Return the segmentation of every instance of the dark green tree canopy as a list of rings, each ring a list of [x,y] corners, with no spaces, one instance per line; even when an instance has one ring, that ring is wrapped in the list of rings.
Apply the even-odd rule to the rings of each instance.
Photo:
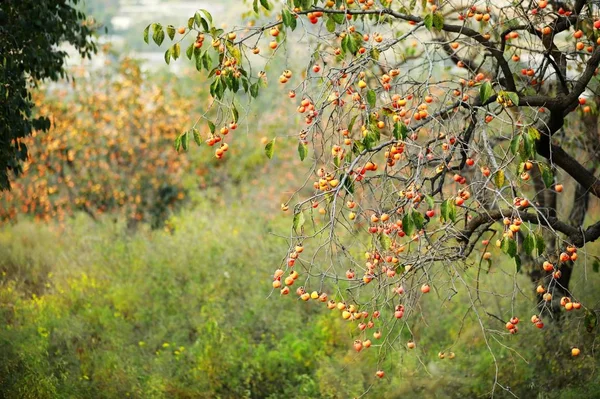
[[[39,82],[46,79],[57,80],[66,76],[65,68],[66,52],[59,48],[60,43],[70,43],[78,50],[82,57],[90,57],[97,50],[92,38],[94,27],[86,20],[86,16],[76,8],[78,0],[3,0],[0,5],[0,189],[10,189],[10,178],[11,170],[17,177],[21,170],[21,164],[28,156],[27,147],[19,140],[29,135],[34,129],[47,130],[50,126],[50,120],[42,116],[34,116],[33,111],[34,105],[29,91]]]

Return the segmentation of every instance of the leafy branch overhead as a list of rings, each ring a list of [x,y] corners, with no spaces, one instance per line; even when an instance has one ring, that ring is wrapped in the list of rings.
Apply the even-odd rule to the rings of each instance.
[[[448,288],[470,291],[471,308],[486,331],[497,330],[493,323],[502,320],[507,333],[516,334],[518,318],[508,317],[506,308],[491,321],[480,317],[494,311],[472,279],[486,264],[489,272],[497,259],[507,259],[514,282],[514,299],[526,280],[540,310],[532,319],[533,327],[544,328],[543,318],[554,317],[566,303],[577,303],[575,310],[583,308],[570,290],[571,271],[580,266],[584,251],[578,251],[600,238],[600,219],[580,217],[588,212],[589,196],[600,197],[600,182],[596,177],[599,164],[596,109],[597,69],[600,63],[600,23],[597,9],[587,2],[467,5],[412,1],[292,0],[274,2],[254,1],[244,26],[223,31],[206,10],[198,10],[176,34],[167,27],[170,42],[165,56],[168,63],[179,56],[178,46],[186,43],[186,56],[209,83],[216,110],[202,118],[210,120],[208,129],[193,126],[195,142],[215,147],[215,156],[221,160],[235,141],[238,114],[235,104],[259,102],[272,90],[279,90],[289,99],[279,106],[292,116],[292,126],[277,133],[278,154],[291,149],[306,168],[306,178],[280,207],[284,211],[294,210],[286,255],[274,274],[273,288],[288,296],[296,279],[283,274],[303,274],[303,286],[295,291],[301,300],[317,299],[341,311],[341,317],[359,325],[356,342],[365,343],[361,317],[384,331],[384,342],[397,342],[399,318],[408,326],[419,317],[421,297],[434,288],[444,297]],[[165,39],[162,25],[154,22],[144,32],[145,41],[161,45]],[[263,141],[266,158],[274,157],[275,139]],[[187,150],[186,138],[175,147]],[[247,114],[250,130],[254,121]]]

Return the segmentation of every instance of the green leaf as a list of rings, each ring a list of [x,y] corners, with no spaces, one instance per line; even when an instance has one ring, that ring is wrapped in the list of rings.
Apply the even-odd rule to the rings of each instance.
[[[337,24],[343,24],[346,18],[344,14],[338,13],[340,14],[330,14],[330,19],[331,19]]]
[[[195,64],[197,71],[201,71],[203,66],[203,62],[202,64],[203,59],[203,55],[197,55],[195,59]]]
[[[381,53],[379,49],[375,47],[373,47],[370,52],[371,58],[372,58],[376,61],[379,61],[380,55]]]
[[[515,255],[514,258],[516,268],[516,272],[518,273],[522,270],[521,269],[522,264],[521,259],[519,255]]]
[[[358,49],[358,45],[354,37],[350,34],[346,34],[342,40],[341,45],[342,49],[354,55],[357,53]]]
[[[305,217],[303,212],[301,211],[294,215],[293,224],[293,229],[296,231],[301,228],[305,223]]]
[[[174,142],[174,147],[177,152],[179,152],[181,147],[181,143],[182,137],[178,135]]]
[[[596,313],[592,310],[586,309],[584,322],[586,329],[590,334],[598,324],[598,318]]]
[[[402,222],[402,229],[405,233],[405,234],[410,236],[413,233],[415,226],[413,218],[408,213],[403,217]]]
[[[198,10],[203,13],[206,18],[211,24],[213,23],[213,19],[211,14],[207,11],[208,10],[203,9]]]
[[[212,121],[208,120],[207,121],[207,122],[209,126],[209,128],[212,134],[216,133],[215,132],[216,127],[214,123]]]
[[[499,188],[503,187],[503,186],[505,182],[505,174],[503,170],[501,169],[497,171],[494,176],[494,181],[497,187]]]
[[[513,155],[517,155],[520,145],[522,138],[520,134],[514,136],[510,143],[510,149]]]
[[[421,213],[417,211],[413,211],[412,213],[412,217],[414,224],[418,230],[422,229],[424,225],[424,217]]]
[[[425,195],[425,199],[429,209],[433,209],[435,205],[433,197],[429,196],[430,195]]]
[[[454,201],[451,199],[447,199],[441,203],[441,216],[444,221],[451,220],[454,222],[456,221],[456,207]]]
[[[430,31],[433,25],[433,15],[430,13],[426,15],[423,20],[425,28],[426,27]]]
[[[165,34],[160,24],[156,24],[153,35],[153,41],[159,46],[163,43],[165,36]]]
[[[369,89],[367,93],[367,101],[370,107],[371,108],[375,108],[376,102],[376,94],[374,90],[370,89]]]
[[[144,30],[143,35],[144,40],[146,44],[149,44],[149,34],[150,26],[152,25],[148,25]]]
[[[501,243],[501,248],[503,252],[507,254],[511,257],[515,257],[517,253],[517,245],[515,240],[511,239],[508,237],[504,237]]]
[[[275,138],[273,140],[266,144],[265,148],[265,152],[266,156],[270,159],[272,159],[274,151]]]
[[[184,151],[187,151],[189,147],[189,145],[190,137],[189,132],[185,132],[182,136],[182,147]]]
[[[272,7],[268,1],[269,0],[260,0],[261,5],[267,10],[271,10]]]
[[[452,200],[449,200],[448,211],[448,215],[450,219],[454,222],[456,222],[457,215],[457,211],[456,206],[454,200],[450,199]]]
[[[176,32],[176,28],[172,25],[168,25],[166,29],[168,37],[169,37],[172,41],[174,37]]]
[[[593,271],[597,273],[600,272],[600,262],[597,258],[593,263],[593,268],[592,266]]]
[[[256,98],[258,95],[259,87],[258,83],[255,83],[250,86],[250,93],[253,98]]]
[[[197,27],[203,29],[203,31],[208,32],[209,30],[209,26],[207,22],[202,17],[199,12],[196,12],[194,16],[194,19]]]
[[[525,253],[529,255],[532,255],[532,253],[535,248],[536,244],[536,240],[533,234],[529,234],[523,238],[522,248]]]
[[[212,60],[207,50],[206,52],[204,52],[201,58],[202,58],[202,64],[206,70],[209,70],[211,68],[212,64]]]
[[[439,12],[437,12],[433,14],[432,21],[433,27],[439,31],[441,31],[443,27],[444,23],[444,16]]]
[[[336,27],[336,23],[335,22],[332,18],[328,18],[326,22],[326,27],[327,31],[331,33],[335,32]]]
[[[173,50],[172,48],[168,48],[165,53],[164,55],[164,59],[167,64],[170,64],[170,62],[172,55]]]
[[[356,120],[358,116],[359,115],[354,115],[351,120],[349,125],[348,126],[348,131],[351,133]]]
[[[545,244],[543,236],[541,233],[536,233],[535,236],[536,243],[535,244],[535,248],[536,246],[538,256],[541,256],[542,254],[545,250]]]
[[[188,20],[188,21],[187,25],[189,29],[193,29],[194,23],[194,17],[190,17]]]
[[[506,92],[504,93],[516,107],[517,106],[519,105],[519,97],[517,93],[511,92]]]
[[[195,142],[199,147],[202,143],[202,141],[199,130],[195,128],[192,129],[193,137]]]
[[[344,175],[341,176],[340,179],[343,179],[345,188],[348,193],[353,194],[354,192],[354,181],[351,176],[348,176],[344,174]]]
[[[486,81],[480,87],[479,91],[480,99],[482,104],[485,104],[489,98],[493,95],[494,92],[490,82]]]
[[[391,239],[388,235],[384,234],[380,234],[379,236],[379,240],[381,245],[384,250],[389,250],[391,246]]]
[[[547,188],[551,188],[554,183],[554,176],[549,166],[544,163],[539,163],[538,165],[540,169],[541,173],[542,179],[546,187]]]
[[[406,139],[408,133],[408,129],[406,125],[403,124],[405,123],[400,122],[396,122],[394,125],[393,135],[395,139],[399,140],[403,140]]]
[[[189,47],[186,50],[186,55],[189,60],[191,60],[194,52],[194,43],[191,43]],[[197,60],[196,61],[197,63]]]
[[[536,153],[534,140],[532,138],[531,134],[522,134],[522,146],[521,151],[519,151],[522,160],[534,159]]]
[[[180,50],[180,45],[181,44],[177,43],[175,44],[174,44],[172,48],[173,48],[172,53],[173,59],[176,60],[180,57],[180,53],[181,49]]]
[[[308,145],[301,141],[298,144],[298,153],[301,161],[303,161],[306,157],[308,153]]]
[[[541,138],[541,134],[540,133],[537,129],[533,127],[529,127],[528,130],[528,134],[532,140],[533,141],[539,140]]]

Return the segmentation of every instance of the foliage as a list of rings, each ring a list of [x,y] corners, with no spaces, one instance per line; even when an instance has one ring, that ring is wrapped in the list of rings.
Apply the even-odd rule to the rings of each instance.
[[[185,57],[209,80],[211,97],[218,110],[209,122],[211,130],[206,140],[221,160],[236,143],[217,144],[238,122],[240,102],[260,97],[272,80],[287,88],[280,96],[291,98],[303,120],[295,139],[301,161],[311,157],[307,178],[298,181],[298,190],[281,206],[284,211],[293,209],[287,254],[274,275],[273,287],[286,296],[295,280],[283,275],[298,270],[305,286],[295,292],[303,301],[326,298],[332,291],[340,294],[328,306],[343,308],[342,317],[359,326],[354,338],[359,344],[367,339],[362,325],[368,321],[384,332],[378,355],[383,358],[400,350],[400,334],[419,321],[423,303],[435,291],[441,299],[461,294],[476,318],[463,317],[461,328],[475,322],[481,326],[486,341],[504,339],[524,328],[543,329],[550,319],[562,320],[562,313],[573,310],[589,333],[598,330],[595,304],[581,302],[570,283],[573,270],[598,258],[585,247],[600,237],[600,222],[594,213],[586,226],[590,194],[600,198],[600,184],[594,173],[600,161],[597,155],[597,117],[585,99],[598,91],[596,74],[600,59],[598,9],[583,1],[562,3],[542,2],[525,4],[459,4],[386,0],[290,0],[279,3],[253,0],[247,26],[225,31],[207,10],[199,10],[178,28],[156,22],[147,26],[142,36],[146,42],[166,46],[166,63]],[[513,301],[495,309],[495,298],[521,296],[524,272],[537,289],[537,308],[532,315],[518,314],[523,321],[532,318],[531,326],[518,325]],[[497,267],[499,257],[511,260],[509,293],[496,284],[488,291],[479,288],[480,274]],[[581,163],[568,153],[574,140],[563,140],[567,116],[576,121],[582,114],[594,128],[576,136],[577,150],[586,152]],[[510,389],[497,370],[497,348],[488,347],[496,368],[491,390]],[[265,143],[265,157],[276,159],[282,135]],[[563,201],[562,213],[557,204],[565,185],[574,186],[573,197]],[[267,66],[281,57],[289,61],[280,71]],[[494,243],[505,255],[493,254]],[[502,329],[493,327],[500,320]]]
[[[463,327],[460,322],[471,307],[464,292],[441,305],[434,297],[422,302],[422,319],[400,333],[403,345],[411,335],[417,343],[416,349],[403,349],[379,365],[386,369],[385,381],[377,381],[372,371],[378,364],[377,347],[357,353],[345,345],[356,326],[342,322],[339,310],[323,311],[314,302],[273,301],[265,284],[271,278],[271,265],[278,259],[275,249],[281,241],[270,231],[285,228],[287,221],[281,216],[265,224],[266,213],[247,213],[247,201],[215,207],[221,200],[222,191],[208,190],[195,208],[169,220],[175,231],[140,229],[133,233],[122,223],[115,224],[106,216],[98,224],[83,215],[67,221],[64,226],[34,224],[26,221],[0,229],[0,397],[44,398],[69,397],[196,398],[350,398],[368,392],[371,397],[393,398],[414,396],[455,398],[489,396],[489,380],[495,377],[488,345],[492,346],[500,368],[500,379],[508,381],[515,395],[529,398],[545,390],[550,398],[597,395],[598,379],[592,354],[599,347],[592,336],[561,334],[561,330],[579,322],[576,316],[569,317],[567,324],[536,331],[525,329],[509,340],[492,339],[487,343],[472,313]],[[490,289],[495,283],[510,287],[512,277],[497,270],[480,277],[482,289]],[[596,273],[577,295],[589,302],[598,301]],[[584,350],[582,357],[574,359],[563,348],[576,344]],[[438,359],[439,350],[456,352],[455,359]],[[514,311],[524,313],[531,307],[521,302]],[[508,261],[499,268],[511,269]],[[574,278],[583,279],[582,271]]]
[[[41,93],[37,99],[41,111],[53,120],[53,127],[46,133],[36,132],[25,142],[31,150],[30,158],[24,165],[23,174],[13,185],[12,191],[3,194],[0,220],[10,220],[21,214],[31,214],[38,220],[62,219],[77,210],[83,210],[95,218],[102,213],[121,214],[131,221],[148,221],[154,226],[160,226],[172,208],[186,199],[181,174],[193,171],[187,158],[179,158],[176,152],[168,148],[186,122],[192,103],[167,86],[146,83],[137,61],[126,59],[116,66],[109,66],[99,77],[78,79],[73,90],[66,87]]]
[[[34,117],[30,89],[43,80],[57,80],[65,77],[65,61],[67,54],[65,50],[59,47],[63,43],[68,43],[75,47],[82,57],[89,57],[96,52],[96,46],[91,40],[93,28],[83,13],[73,8],[79,1],[55,0],[46,1],[30,0],[7,0],[0,5],[0,52],[0,96],[3,100],[0,111],[0,191],[10,188],[9,172],[13,172],[18,176],[22,171],[22,162],[28,158],[28,149],[24,139],[32,134],[34,129],[47,130],[50,126],[49,118],[42,116]]]

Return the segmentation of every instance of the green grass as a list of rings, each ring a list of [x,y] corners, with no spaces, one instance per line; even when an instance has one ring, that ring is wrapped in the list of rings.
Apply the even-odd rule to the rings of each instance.
[[[376,348],[356,354],[351,348],[353,326],[315,302],[303,303],[294,297],[269,296],[272,271],[279,265],[287,243],[273,234],[287,231],[289,220],[247,211],[242,200],[219,207],[215,196],[197,200],[196,207],[168,220],[169,230],[155,231],[143,227],[134,232],[108,218],[97,224],[82,216],[59,226],[45,226],[24,222],[0,231],[0,398],[30,398],[346,398],[358,396],[368,390],[368,397],[398,398],[419,396],[425,398],[486,397],[492,388],[495,368],[475,316],[468,316],[463,329],[460,322],[469,305],[464,291],[443,304],[435,294],[423,299],[419,315],[410,321],[418,346],[411,352],[403,346],[409,336],[405,330],[399,343],[378,366]],[[499,366],[499,381],[522,397],[558,398],[599,397],[595,334],[586,333],[581,324],[581,314],[570,317],[560,326],[550,323],[544,332],[531,327],[527,319],[535,304],[521,299],[515,308],[524,323],[516,337],[487,333]],[[582,284],[583,274],[576,274],[584,304],[592,305],[600,298],[593,288],[598,282],[598,275],[588,271],[588,281]],[[483,276],[482,287],[512,283],[511,277],[499,273]],[[451,346],[457,357],[453,360],[439,360],[436,353]],[[579,345],[583,350],[581,358],[573,359],[568,355],[570,345]],[[380,381],[373,376],[378,367],[386,369],[387,377]],[[496,387],[498,398],[510,395]],[[492,305],[493,297],[483,300]]]

